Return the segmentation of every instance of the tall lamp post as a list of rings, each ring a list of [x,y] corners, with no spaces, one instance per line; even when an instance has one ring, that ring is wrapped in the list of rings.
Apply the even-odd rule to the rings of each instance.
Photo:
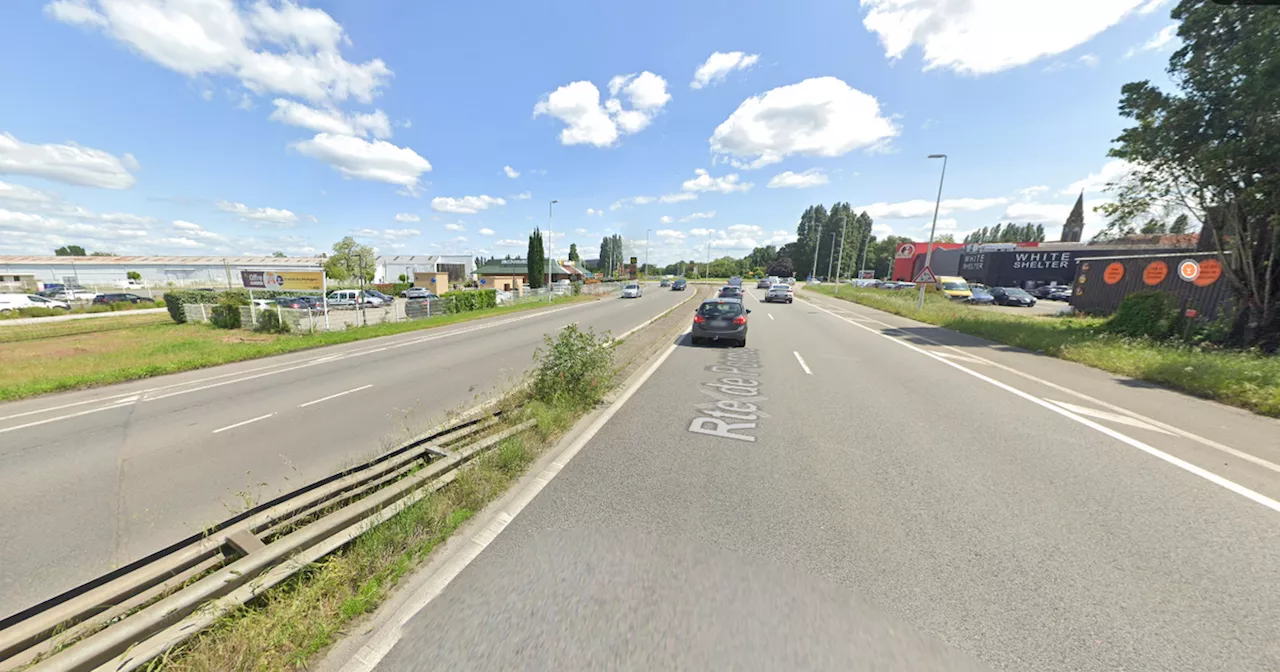
[[[841,258],[837,265],[835,278],[836,282],[834,292],[838,296],[840,285],[840,279],[842,268],[843,256],[843,252],[845,241],[845,235],[848,225],[847,220],[841,220],[840,254]]]
[[[819,221],[817,225],[819,228],[818,234],[814,236],[815,247],[813,251],[813,268],[810,277],[811,280],[816,277],[816,269],[818,261],[818,255],[820,244],[821,228],[821,224]]]
[[[554,262],[554,255],[550,254],[548,259],[544,259],[544,263],[547,263],[546,272],[547,279],[546,283],[548,299],[549,303],[552,297],[551,274],[551,263]],[[549,250],[553,249],[552,232],[552,214],[554,204],[558,203],[558,200],[551,200],[549,204],[547,246]]]
[[[931,270],[931,258],[938,214],[940,207],[940,202],[943,186],[947,161],[947,155],[943,154],[933,154],[926,157],[930,159],[942,159],[943,163],[935,209],[926,253],[925,268]],[[922,283],[919,288],[917,309],[922,311],[925,292],[925,287]]]

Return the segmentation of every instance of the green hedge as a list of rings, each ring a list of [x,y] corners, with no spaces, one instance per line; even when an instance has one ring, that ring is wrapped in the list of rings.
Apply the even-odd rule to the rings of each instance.
[[[445,313],[450,314],[467,312],[489,308],[496,307],[496,300],[497,290],[489,289],[485,290],[475,290],[450,292],[441,297],[445,303]]]
[[[396,298],[399,294],[413,286],[411,282],[398,282],[394,283],[382,283],[374,284],[373,289]]]
[[[186,323],[184,304],[210,304],[229,303],[239,306],[249,306],[249,292],[245,289],[231,289],[216,291],[178,290],[167,292],[163,295],[164,306],[168,309],[171,319],[178,323]],[[299,296],[302,292],[271,290],[254,290],[253,295],[255,299],[273,299],[279,297]]]
[[[242,322],[240,306],[230,302],[220,303],[213,307],[210,317],[210,322],[214,327],[224,329],[237,329],[241,327]]]

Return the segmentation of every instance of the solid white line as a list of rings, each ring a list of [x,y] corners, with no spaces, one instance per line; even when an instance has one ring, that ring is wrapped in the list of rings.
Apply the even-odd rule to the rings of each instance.
[[[767,313],[768,316],[770,320],[774,320],[772,313]]]
[[[792,351],[795,357],[806,374],[812,375],[812,372],[802,357],[797,351]]]
[[[1174,434],[1155,426],[1121,414],[1108,412],[1046,398],[1046,400],[1077,414],[1126,425],[1167,435],[1174,436]]]
[[[515,495],[506,509],[496,514],[491,523],[478,533],[441,567],[439,571],[425,583],[420,593],[401,607],[381,631],[341,668],[341,672],[371,672],[399,641],[406,623],[444,590],[508,525],[587,444],[667,359],[678,346],[673,344],[637,379],[545,470],[531,480],[524,490]]]
[[[215,430],[211,433],[216,434],[261,420],[277,415],[273,412],[268,414],[247,420]]]
[[[370,384],[361,387],[355,388],[318,399],[298,405],[298,408],[302,408],[356,392],[371,388],[374,385]]]
[[[133,399],[123,400],[101,407],[64,415],[0,429],[0,434],[45,424],[53,422],[82,416],[102,411],[115,409],[124,407],[128,403],[136,402],[136,398]]]
[[[913,334],[913,338],[924,340],[937,346],[1033,382],[1151,425],[1181,437],[1249,462],[1280,474],[1280,465],[1254,455],[1233,448],[1213,440],[1138,413],[1027,373],[1023,371],[917,334]],[[855,314],[854,319],[864,319],[897,331],[901,328],[864,314]],[[809,300],[811,304],[816,305],[816,301]]]
[[[1280,514],[1280,502],[1238,484],[1214,473],[1169,454],[1140,441],[999,381],[947,359],[936,355],[905,341],[836,314],[821,306],[814,304],[816,308],[836,318],[956,369],[1097,431],[1257,503]]]
[[[0,422],[7,420],[50,412],[63,409],[111,400],[121,397],[125,397],[138,394],[137,392],[127,392],[66,404],[24,412],[2,417],[0,417]]]

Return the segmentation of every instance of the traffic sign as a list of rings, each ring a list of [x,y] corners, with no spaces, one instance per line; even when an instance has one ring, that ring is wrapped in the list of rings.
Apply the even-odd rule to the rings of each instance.
[[[936,278],[930,268],[926,267],[914,278],[913,283],[922,283],[931,284],[936,282]]]

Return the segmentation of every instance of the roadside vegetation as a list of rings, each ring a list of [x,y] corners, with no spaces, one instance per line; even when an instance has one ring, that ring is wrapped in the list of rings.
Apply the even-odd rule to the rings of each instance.
[[[165,308],[165,303],[163,299],[156,299],[154,303],[143,303],[135,304],[127,302],[117,302],[106,304],[95,304],[67,309],[35,307],[18,309],[0,313],[0,320],[30,318],[52,317],[70,315],[107,313],[160,308]]]
[[[1169,306],[1155,293],[1129,296],[1118,312],[1109,318],[1026,316],[977,309],[928,293],[923,311],[916,311],[917,293],[841,287],[838,298],[997,342],[1065,359],[1243,408],[1272,417],[1280,417],[1280,357],[1266,355],[1254,350],[1227,350],[1211,344],[1230,324],[1181,325]],[[806,291],[834,296],[833,286],[806,287]]]
[[[110,330],[98,320],[75,320],[37,326],[45,330],[34,337],[29,330],[38,325],[0,327],[0,401],[9,401],[57,391],[85,388],[156,376],[430,328],[544,307],[548,303],[530,303],[496,307],[409,321],[384,323],[340,331],[312,333],[275,333],[221,330],[207,325],[173,323],[167,314],[154,314],[112,318]],[[554,298],[552,305],[593,300],[589,295]],[[137,319],[137,324],[123,324],[119,321]]]
[[[377,608],[392,592],[400,581],[423,563],[434,548],[489,503],[498,498],[583,415],[596,406],[612,386],[617,374],[613,346],[608,334],[597,334],[568,325],[553,339],[550,335],[535,357],[529,385],[508,394],[502,402],[504,425],[511,426],[534,418],[537,427],[508,438],[462,467],[456,480],[364,534],[347,547],[306,569],[251,603],[223,618],[218,624],[153,663],[149,669],[200,672],[307,669],[313,657],[335,641],[352,620]]]

